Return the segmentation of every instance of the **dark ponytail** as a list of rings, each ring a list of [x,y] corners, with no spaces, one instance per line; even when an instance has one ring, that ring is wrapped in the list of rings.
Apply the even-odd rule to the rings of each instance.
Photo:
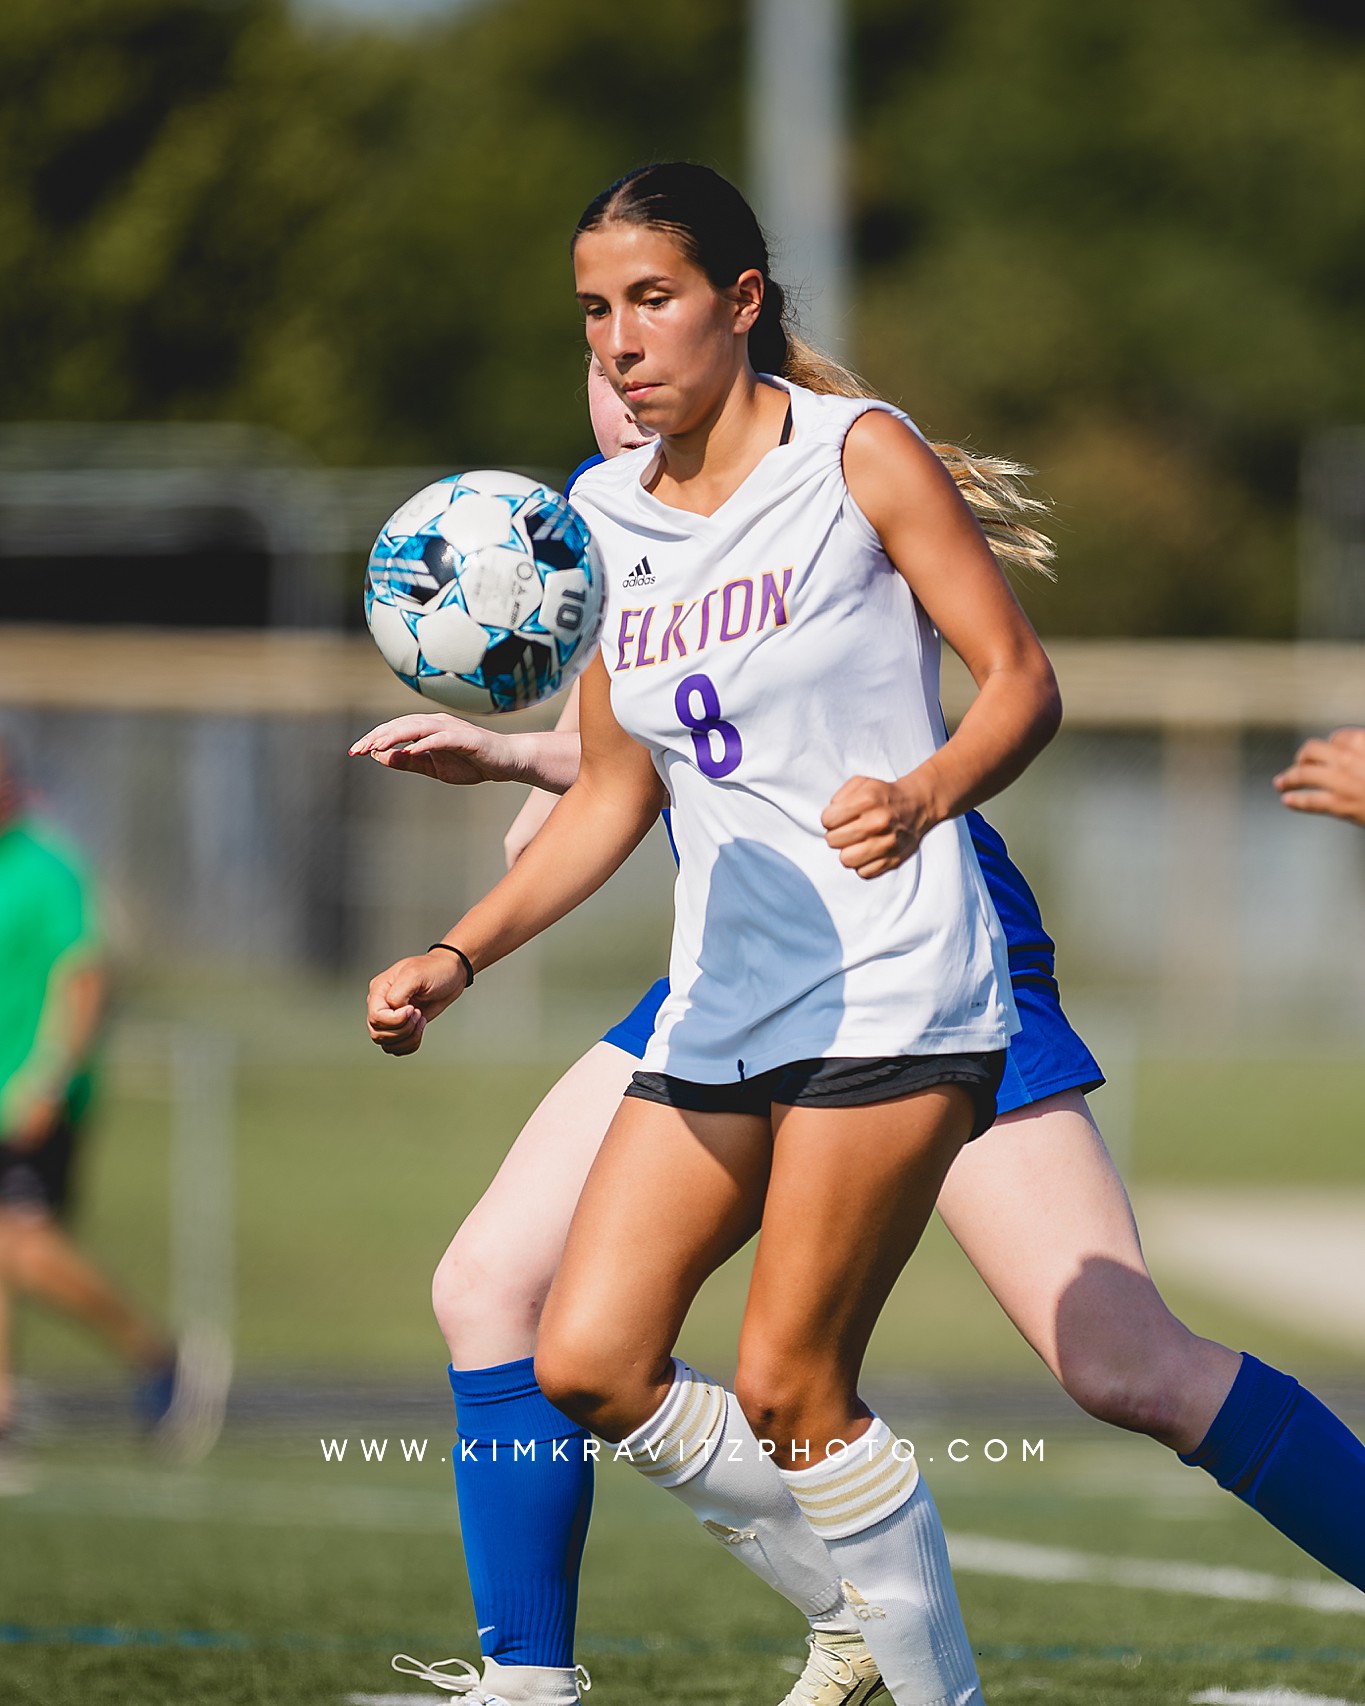
[[[789,339],[786,324],[785,292],[779,284],[765,275],[765,286],[759,315],[748,336],[748,351],[751,365],[756,372],[785,376],[789,352]]]

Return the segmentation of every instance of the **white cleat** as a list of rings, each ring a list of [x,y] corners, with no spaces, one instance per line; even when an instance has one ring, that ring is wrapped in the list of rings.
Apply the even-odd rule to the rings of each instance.
[[[458,1696],[469,1706],[575,1706],[591,1687],[591,1678],[581,1665],[571,1671],[534,1667],[498,1665],[493,1659],[484,1659],[484,1671],[459,1658],[428,1664],[401,1653],[391,1660],[392,1668],[400,1674],[415,1677],[453,1696]]]
[[[808,1638],[809,1652],[806,1665],[796,1683],[779,1706],[875,1706],[891,1706],[891,1696],[884,1686],[875,1660],[860,1633],[814,1632]]]

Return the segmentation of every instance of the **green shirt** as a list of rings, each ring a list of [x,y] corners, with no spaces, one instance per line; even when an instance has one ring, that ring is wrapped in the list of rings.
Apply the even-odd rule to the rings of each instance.
[[[51,1055],[56,1044],[43,1020],[54,973],[93,957],[99,950],[98,926],[90,882],[81,859],[58,832],[31,817],[23,817],[0,831],[0,1130],[7,1104],[21,1093],[26,1078],[50,1079]],[[90,1095],[88,1062],[82,1062],[67,1086],[73,1113],[80,1112]]]

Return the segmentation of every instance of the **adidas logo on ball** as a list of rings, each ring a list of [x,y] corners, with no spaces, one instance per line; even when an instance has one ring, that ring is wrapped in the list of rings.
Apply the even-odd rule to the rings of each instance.
[[[631,590],[655,585],[655,578],[652,573],[647,556],[636,565],[622,583],[623,587]]]

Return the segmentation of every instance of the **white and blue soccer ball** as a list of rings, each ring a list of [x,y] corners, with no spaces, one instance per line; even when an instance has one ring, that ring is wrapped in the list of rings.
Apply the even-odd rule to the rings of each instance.
[[[426,487],[401,506],[383,527],[369,557],[365,585],[365,615],[372,635],[390,669],[420,694],[454,710],[474,714],[512,711],[540,703],[569,685],[590,659],[600,637],[605,574],[583,519],[556,490],[523,476],[499,471],[477,471],[447,477]]]

